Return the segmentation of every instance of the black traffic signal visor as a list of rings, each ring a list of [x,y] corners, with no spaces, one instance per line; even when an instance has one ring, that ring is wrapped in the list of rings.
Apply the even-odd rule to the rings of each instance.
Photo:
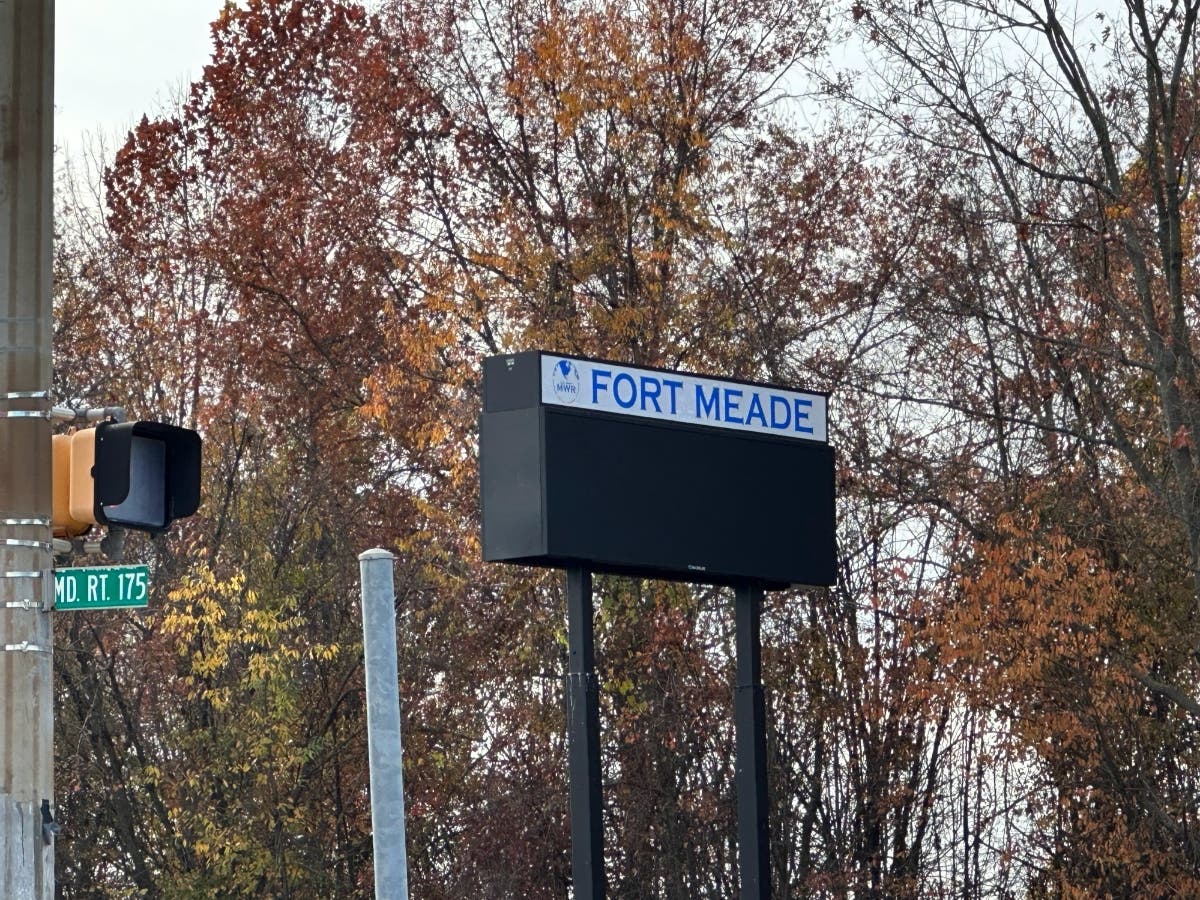
[[[196,431],[156,422],[111,423],[102,421],[97,427],[93,476],[95,487],[95,513],[98,522],[154,532],[165,530],[172,520],[194,514],[199,506],[201,441]]]

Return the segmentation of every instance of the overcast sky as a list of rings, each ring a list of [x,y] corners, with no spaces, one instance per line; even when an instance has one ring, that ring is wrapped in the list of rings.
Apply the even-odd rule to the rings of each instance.
[[[224,4],[224,0],[56,0],[55,99],[55,142],[67,156],[83,152],[83,134],[103,135],[110,144],[123,138],[125,132],[145,114],[153,115],[181,88],[200,76],[211,52],[210,24]]]

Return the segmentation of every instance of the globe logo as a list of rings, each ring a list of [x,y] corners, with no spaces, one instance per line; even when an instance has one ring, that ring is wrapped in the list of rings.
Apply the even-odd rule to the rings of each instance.
[[[577,367],[572,361],[563,359],[555,363],[552,372],[552,390],[559,401],[565,404],[574,404],[579,395],[580,377]]]

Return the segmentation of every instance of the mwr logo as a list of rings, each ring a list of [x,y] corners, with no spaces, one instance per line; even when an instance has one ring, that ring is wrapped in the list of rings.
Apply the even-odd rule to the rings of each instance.
[[[563,359],[555,364],[552,375],[552,386],[555,396],[562,402],[568,404],[574,403],[578,397],[580,388],[580,377],[577,367],[572,361]]]

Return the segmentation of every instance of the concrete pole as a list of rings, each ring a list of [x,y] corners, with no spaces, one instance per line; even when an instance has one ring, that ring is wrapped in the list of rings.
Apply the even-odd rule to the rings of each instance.
[[[48,608],[53,596],[49,521],[51,513],[50,423],[45,416],[51,384],[53,27],[53,0],[0,0],[0,898],[51,900],[54,896],[53,828],[47,826],[53,814],[52,621]]]
[[[377,900],[408,900],[405,822],[393,570],[394,555],[384,549],[372,549],[359,555],[361,577],[371,810],[374,854],[375,892]]]

